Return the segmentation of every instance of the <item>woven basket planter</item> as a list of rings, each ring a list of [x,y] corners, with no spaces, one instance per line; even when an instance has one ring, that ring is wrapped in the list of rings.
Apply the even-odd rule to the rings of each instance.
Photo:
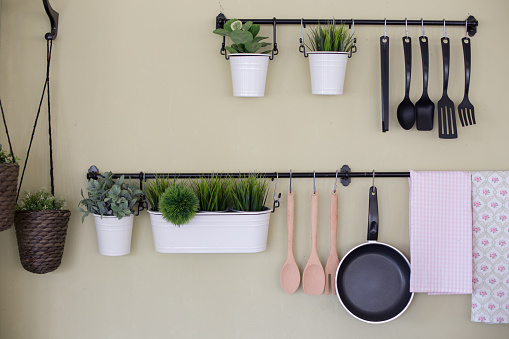
[[[69,219],[71,214],[70,210],[49,210],[45,211],[16,211],[14,221],[21,264],[29,272],[40,274],[48,273],[57,269],[60,265],[64,249],[65,241]]]
[[[0,232],[11,228],[14,221],[14,217],[16,202],[16,195],[18,180],[19,168],[19,164],[9,164],[0,164]]]

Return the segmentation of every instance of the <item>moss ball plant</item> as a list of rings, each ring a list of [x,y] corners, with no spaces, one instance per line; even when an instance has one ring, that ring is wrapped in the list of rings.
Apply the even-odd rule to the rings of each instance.
[[[190,188],[181,183],[176,185],[168,187],[161,197],[159,203],[159,211],[162,213],[163,219],[176,225],[183,225],[189,222],[195,215],[199,208],[199,201],[194,191]]]

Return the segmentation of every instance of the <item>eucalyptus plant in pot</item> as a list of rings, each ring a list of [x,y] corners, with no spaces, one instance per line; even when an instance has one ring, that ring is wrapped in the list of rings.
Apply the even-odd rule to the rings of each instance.
[[[95,221],[100,254],[107,256],[120,256],[130,253],[131,242],[134,214],[134,207],[143,192],[136,185],[126,181],[123,175],[115,180],[112,172],[106,172],[101,176],[96,179],[90,179],[88,183],[88,197],[84,198],[83,191],[81,191],[82,199],[79,203],[78,207],[79,211],[83,212],[82,223],[89,214],[93,214]]]
[[[213,174],[209,177],[203,177],[190,182],[175,184],[169,187],[161,196],[159,200],[159,212],[149,211],[154,236],[155,250],[162,253],[250,253],[263,251],[266,247],[269,221],[271,209],[260,207],[259,201],[265,202],[268,185],[265,179],[260,178],[254,173],[247,178],[235,179],[225,178],[217,174]],[[252,204],[246,194],[252,194],[263,199],[255,198],[259,203]],[[145,196],[150,194],[151,186],[145,185]],[[234,199],[240,202],[235,204]],[[236,210],[232,210],[232,205]]]
[[[353,32],[349,32],[348,28],[342,23],[338,25],[334,20],[323,26],[319,25],[311,28],[308,37],[310,42],[310,46],[306,44],[306,47],[311,50],[308,54],[312,88],[312,94],[325,95],[339,95],[343,93],[343,88],[348,58],[355,44],[355,38]]]
[[[231,46],[223,47],[230,53],[228,57],[230,61],[233,89],[233,95],[237,97],[262,97],[264,96],[269,57],[271,50],[259,51],[263,48],[273,44],[261,41],[268,37],[257,36],[260,30],[260,26],[249,21],[244,24],[239,20],[235,19],[231,19],[226,21],[223,28],[214,30],[213,33],[230,38],[233,42]]]
[[[2,145],[0,145],[0,232],[8,229],[13,225],[16,202],[16,193],[18,181],[19,167],[17,158],[11,154],[7,154],[5,150],[2,149]]]
[[[64,210],[65,202],[64,198],[55,198],[51,193],[47,192],[42,188],[33,193],[26,191],[22,200],[16,207],[14,222],[15,226],[18,248],[21,263],[26,270],[33,273],[42,274],[56,270],[60,266],[63,254],[69,219],[71,214],[69,210]]]

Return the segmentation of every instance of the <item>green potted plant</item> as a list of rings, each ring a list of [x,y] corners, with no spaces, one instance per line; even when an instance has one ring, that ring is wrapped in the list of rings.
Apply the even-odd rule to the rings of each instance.
[[[115,180],[112,172],[107,172],[96,179],[90,179],[88,183],[88,197],[84,198],[83,191],[81,191],[82,199],[79,203],[78,207],[79,211],[83,212],[82,222],[90,213],[93,214],[95,221],[100,254],[108,256],[120,256],[130,253],[131,242],[134,214],[134,207],[143,192],[133,183],[124,181],[124,175]]]
[[[9,229],[12,225],[14,221],[14,216],[16,204],[16,193],[18,181],[19,167],[17,159],[11,154],[7,154],[5,150],[2,149],[2,145],[0,145],[0,232]]]
[[[237,97],[264,97],[266,79],[270,50],[260,51],[263,48],[273,44],[261,41],[268,37],[257,36],[260,30],[260,26],[249,21],[244,24],[239,20],[235,19],[231,19],[226,21],[223,28],[214,30],[214,33],[231,39],[233,45],[224,47],[230,53],[227,57],[230,61],[233,89],[233,95]]]
[[[342,23],[338,25],[334,20],[323,26],[311,27],[308,36],[310,44],[305,46],[311,50],[308,54],[312,88],[312,93],[320,95],[339,95],[343,93],[344,80],[346,71],[347,61],[355,42],[354,34]]]
[[[168,187],[159,199],[159,212],[149,211],[154,238],[156,252],[167,253],[249,253],[260,252],[266,249],[269,220],[271,210],[263,206],[267,195],[268,181],[255,174],[250,174],[247,178],[237,179],[224,178],[214,173],[210,178],[203,177],[185,184],[181,183]],[[148,196],[155,185],[145,185],[145,195]],[[254,194],[256,203],[251,203],[246,194]],[[236,205],[233,201],[234,197],[243,203]],[[194,192],[189,189],[186,185],[193,187]],[[237,211],[229,210],[232,205]],[[234,193],[236,186],[238,191]]]
[[[20,259],[22,265],[27,271],[39,274],[43,274],[53,271],[59,267],[62,259],[68,224],[71,213],[69,210],[64,210],[65,200],[60,198],[56,198],[51,194],[41,189],[33,193],[26,191],[22,200],[16,207],[14,222]]]

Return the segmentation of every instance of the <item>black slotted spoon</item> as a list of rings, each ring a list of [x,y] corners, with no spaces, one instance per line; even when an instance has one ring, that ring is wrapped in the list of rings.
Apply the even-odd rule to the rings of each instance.
[[[439,138],[448,139],[452,139],[457,138],[457,130],[455,114],[455,109],[453,101],[447,95],[449,73],[450,53],[450,40],[445,36],[441,39],[441,43],[443,58],[443,93],[442,98],[438,101],[437,105],[439,134]]]

